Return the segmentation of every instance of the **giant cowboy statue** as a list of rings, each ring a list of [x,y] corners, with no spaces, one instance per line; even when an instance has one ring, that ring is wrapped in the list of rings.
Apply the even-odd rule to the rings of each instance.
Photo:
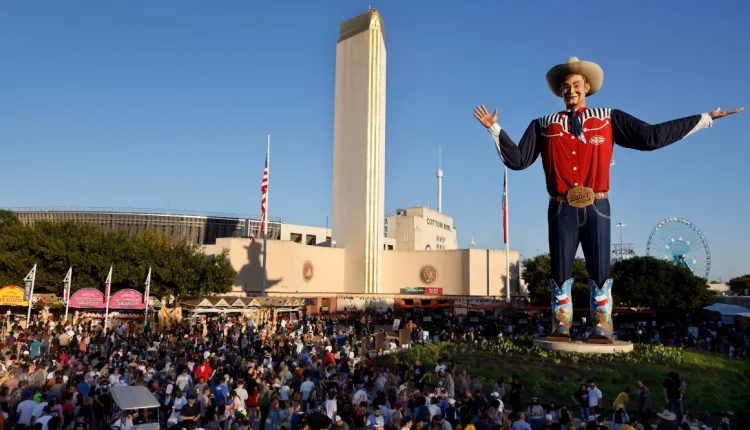
[[[548,340],[569,342],[574,306],[571,298],[573,263],[580,242],[582,246],[589,278],[591,322],[593,326],[588,338],[591,343],[614,343],[610,270],[610,205],[608,196],[613,145],[644,151],[650,151],[667,146],[699,130],[712,126],[714,120],[740,112],[744,108],[722,111],[718,108],[711,112],[651,125],[617,109],[586,107],[586,98],[600,91],[603,81],[603,71],[599,65],[572,57],[565,63],[554,66],[546,74],[547,84],[554,95],[563,98],[566,109],[531,121],[519,144],[515,144],[498,123],[497,110],[490,114],[483,104],[475,109],[474,115],[493,137],[500,158],[509,169],[522,170],[532,165],[541,154],[549,198],[548,214],[549,242],[552,271],[552,332]]]

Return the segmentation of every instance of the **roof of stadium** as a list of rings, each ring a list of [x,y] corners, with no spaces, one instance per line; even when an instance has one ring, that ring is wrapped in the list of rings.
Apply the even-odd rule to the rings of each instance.
[[[234,213],[227,213],[200,211],[166,209],[138,208],[112,207],[94,207],[72,206],[32,206],[30,207],[4,207],[0,209],[20,213],[92,213],[146,215],[179,216],[185,217],[202,218],[237,219],[242,220],[260,220],[260,216]],[[269,217],[268,221],[283,223],[283,219],[276,217]]]

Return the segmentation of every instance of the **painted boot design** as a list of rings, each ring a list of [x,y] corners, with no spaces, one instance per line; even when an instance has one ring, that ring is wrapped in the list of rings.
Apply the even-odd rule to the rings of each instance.
[[[590,291],[590,306],[591,320],[593,328],[589,334],[589,342],[596,343],[614,343],[614,334],[612,317],[613,301],[611,291],[613,283],[613,279],[608,279],[603,284],[600,289],[593,280],[588,280]]]
[[[558,341],[570,341],[570,329],[572,325],[573,317],[572,288],[575,280],[571,278],[564,282],[559,288],[555,281],[550,279],[550,283],[552,292],[552,331],[548,339]]]

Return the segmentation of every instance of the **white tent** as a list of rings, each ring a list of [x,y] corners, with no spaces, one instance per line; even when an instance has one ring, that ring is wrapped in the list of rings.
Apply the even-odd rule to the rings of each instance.
[[[708,311],[720,313],[722,322],[726,324],[734,324],[736,315],[750,312],[750,309],[737,305],[722,303],[715,303],[702,309]]]

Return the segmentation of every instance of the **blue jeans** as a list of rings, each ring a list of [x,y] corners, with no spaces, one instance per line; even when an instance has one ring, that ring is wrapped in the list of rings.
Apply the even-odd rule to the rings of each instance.
[[[585,423],[589,415],[588,412],[588,407],[578,406],[581,419]]]
[[[573,276],[573,264],[579,243],[581,244],[589,277],[600,287],[610,276],[611,253],[610,206],[609,199],[595,199],[593,204],[584,208],[578,208],[571,206],[566,202],[550,200],[548,210],[549,243],[552,273],[552,278],[558,285],[562,285],[565,281]]]
[[[529,422],[530,426],[532,430],[540,430],[541,427],[545,420],[543,419],[530,419]]]
[[[682,400],[678,398],[669,398],[669,411],[677,415],[677,419],[676,422],[681,423],[683,416],[683,407]]]

